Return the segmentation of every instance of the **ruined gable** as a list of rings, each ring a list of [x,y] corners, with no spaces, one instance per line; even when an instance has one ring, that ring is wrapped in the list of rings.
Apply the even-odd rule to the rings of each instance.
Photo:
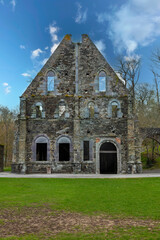
[[[75,73],[73,72],[75,71],[74,66],[74,44],[71,40],[70,35],[67,35],[61,42],[55,51],[37,75],[23,94],[22,97],[27,97],[41,95],[48,95],[47,86],[47,73],[51,71],[53,71],[55,75],[55,94],[61,94],[61,92],[66,91],[66,87],[69,86],[73,85],[74,77]],[[74,93],[74,89],[73,88],[69,90],[72,94]]]

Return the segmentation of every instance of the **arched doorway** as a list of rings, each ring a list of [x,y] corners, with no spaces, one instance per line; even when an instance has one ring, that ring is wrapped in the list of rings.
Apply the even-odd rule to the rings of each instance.
[[[100,150],[100,173],[103,174],[116,174],[117,172],[117,151],[116,147],[113,143],[109,142],[105,142],[101,145]]]

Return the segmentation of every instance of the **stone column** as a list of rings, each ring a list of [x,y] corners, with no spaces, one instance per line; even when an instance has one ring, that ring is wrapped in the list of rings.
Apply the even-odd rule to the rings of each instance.
[[[134,166],[135,162],[135,143],[134,128],[134,122],[133,118],[130,118],[129,116],[128,121],[128,154],[127,169],[126,168],[127,173],[133,173]]]
[[[22,166],[22,168],[21,172],[25,172],[25,168],[26,154],[26,99],[24,98],[20,98],[20,108],[19,125],[19,133],[18,150],[18,163],[23,165]]]
[[[73,142],[73,150],[74,166],[74,172],[77,173],[81,171],[80,154],[80,127],[79,110],[79,98],[77,97],[75,97],[75,112],[74,125]]]

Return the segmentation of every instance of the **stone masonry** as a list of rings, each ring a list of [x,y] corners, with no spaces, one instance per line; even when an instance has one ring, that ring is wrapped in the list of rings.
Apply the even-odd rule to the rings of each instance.
[[[20,98],[20,114],[16,123],[17,127],[15,134],[14,150],[12,168],[12,172],[21,173],[122,173],[132,173],[141,172],[140,147],[138,144],[138,123],[135,116],[130,112],[130,103],[128,99],[128,92],[123,83],[87,35],[83,33],[82,38],[82,42],[77,43],[72,42],[71,35],[66,35],[55,51]]]

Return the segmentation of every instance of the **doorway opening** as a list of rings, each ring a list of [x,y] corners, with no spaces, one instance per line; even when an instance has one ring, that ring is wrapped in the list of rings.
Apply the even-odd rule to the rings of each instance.
[[[47,143],[37,143],[36,146],[36,161],[47,161]]]
[[[59,143],[59,161],[69,161],[70,159],[70,144],[68,143]]]
[[[117,151],[116,147],[113,143],[109,142],[106,142],[102,144],[100,148],[100,173],[103,174],[116,174],[117,172]]]

